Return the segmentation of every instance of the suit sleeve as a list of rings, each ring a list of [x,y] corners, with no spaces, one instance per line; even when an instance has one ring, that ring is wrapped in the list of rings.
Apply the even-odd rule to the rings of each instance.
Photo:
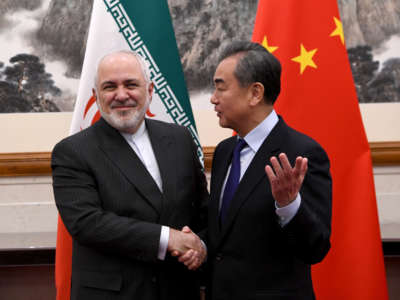
[[[52,153],[53,187],[56,204],[63,222],[74,240],[83,245],[95,248],[102,252],[124,255],[131,258],[144,261],[153,261],[157,259],[161,229],[160,225],[128,217],[120,216],[113,212],[103,209],[102,204],[94,174],[95,170],[91,169],[82,157],[82,153],[70,143],[64,141],[56,145]]]
[[[320,262],[326,255],[330,248],[332,192],[332,183],[329,169],[330,165],[328,157],[322,148],[318,145],[314,145],[310,151],[304,154],[308,159],[308,169],[300,192],[301,198],[301,203],[298,212],[288,224],[282,229],[287,239],[289,247],[293,249],[295,255],[306,263],[311,264]]]

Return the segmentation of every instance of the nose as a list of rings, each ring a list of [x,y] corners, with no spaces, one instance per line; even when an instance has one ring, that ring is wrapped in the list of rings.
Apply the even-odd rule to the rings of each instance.
[[[115,100],[122,101],[124,101],[129,98],[129,96],[125,88],[123,87],[118,87],[116,91],[115,98]]]
[[[218,101],[217,100],[216,96],[215,95],[215,91],[214,91],[211,96],[210,101],[212,104],[216,105]]]

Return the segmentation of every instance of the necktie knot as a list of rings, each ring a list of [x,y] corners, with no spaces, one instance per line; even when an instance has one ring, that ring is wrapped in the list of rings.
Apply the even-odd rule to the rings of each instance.
[[[240,154],[240,153],[244,147],[246,147],[247,144],[245,140],[241,138],[239,138],[235,146],[234,151],[234,155],[236,154]]]

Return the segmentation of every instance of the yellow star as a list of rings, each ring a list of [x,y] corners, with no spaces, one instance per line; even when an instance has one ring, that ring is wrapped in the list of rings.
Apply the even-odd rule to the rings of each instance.
[[[304,47],[302,43],[300,46],[300,55],[291,59],[294,61],[300,63],[300,74],[302,74],[306,68],[306,67],[310,66],[309,67],[317,68],[317,67],[312,59],[314,55],[318,49],[314,49],[309,51],[307,51]]]
[[[342,22],[338,19],[335,17],[334,16],[334,21],[336,25],[336,27],[334,31],[330,34],[331,37],[335,36],[339,36],[342,43],[344,46],[344,36]]]
[[[268,43],[267,38],[265,35],[262,43],[262,46],[267,49],[270,53],[272,53],[277,49],[279,48],[274,46],[269,46]]]

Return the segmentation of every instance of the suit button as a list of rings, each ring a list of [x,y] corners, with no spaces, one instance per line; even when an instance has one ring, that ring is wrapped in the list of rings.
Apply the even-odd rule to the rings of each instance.
[[[215,258],[216,261],[221,261],[222,259],[222,254],[218,253]]]
[[[155,277],[154,275],[151,279],[152,283],[156,283],[157,281],[156,275]]]

